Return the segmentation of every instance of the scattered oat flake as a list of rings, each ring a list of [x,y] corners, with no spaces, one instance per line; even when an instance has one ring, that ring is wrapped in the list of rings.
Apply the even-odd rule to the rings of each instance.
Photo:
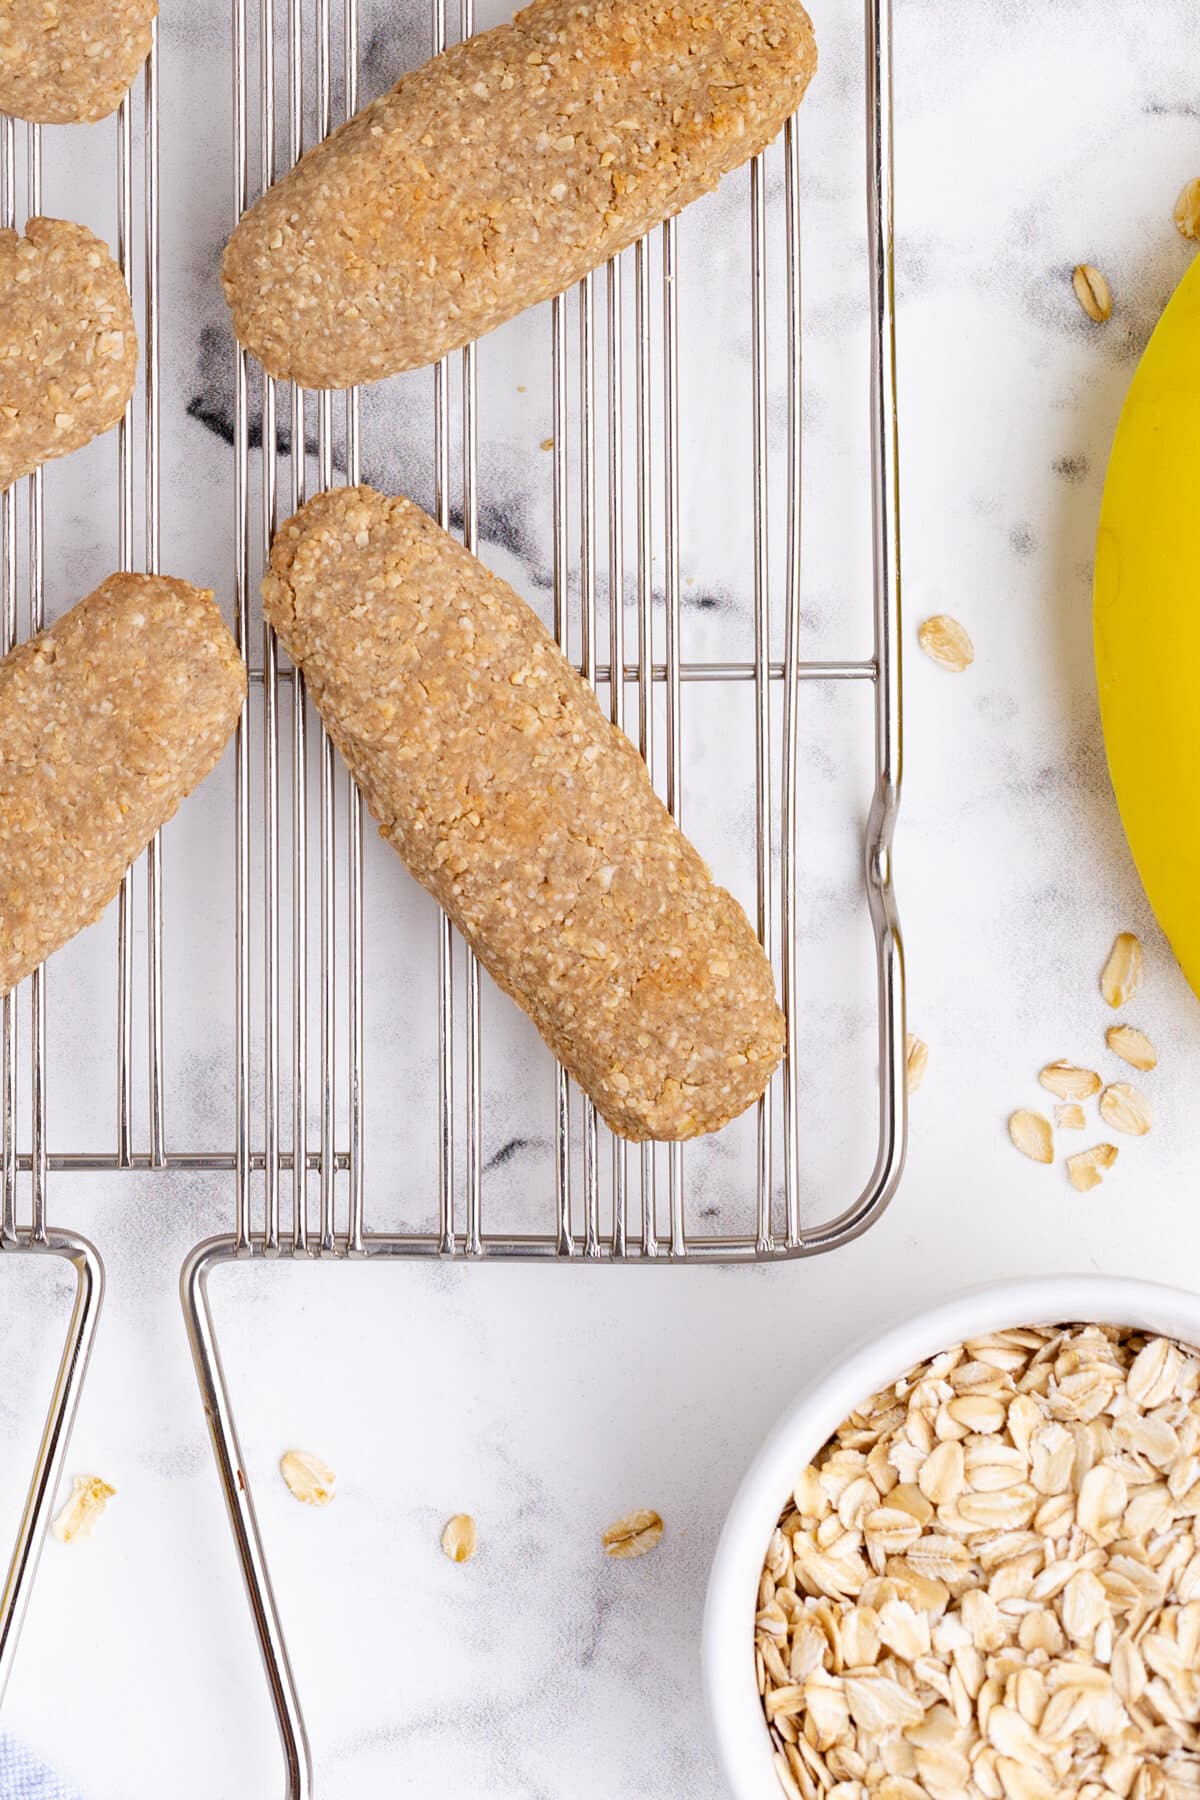
[[[1028,1109],[1020,1109],[1011,1115],[1008,1126],[1011,1141],[1024,1155],[1038,1163],[1049,1164],[1053,1162],[1053,1139],[1051,1124],[1041,1113]]]
[[[1062,1058],[1042,1068],[1038,1080],[1042,1086],[1062,1100],[1084,1100],[1099,1092],[1102,1085],[1101,1077],[1097,1072],[1076,1066]]]
[[[1099,1108],[1102,1118],[1115,1130],[1138,1136],[1148,1133],[1152,1124],[1152,1110],[1145,1096],[1129,1083],[1117,1082],[1106,1087],[1100,1097]]]
[[[115,1496],[116,1489],[98,1476],[74,1476],[72,1494],[53,1521],[51,1528],[55,1537],[65,1544],[90,1537],[96,1522],[111,1498]]]
[[[329,1466],[311,1452],[293,1449],[283,1454],[279,1464],[281,1475],[294,1497],[303,1503],[320,1507],[328,1505],[334,1497],[335,1474]]]
[[[553,437],[547,437],[541,441],[540,448],[544,451],[551,451],[554,447],[554,441]]]
[[[446,1522],[441,1539],[441,1547],[448,1558],[455,1563],[468,1562],[475,1554],[477,1546],[477,1531],[475,1519],[470,1514],[455,1514]]]
[[[1055,1107],[1055,1124],[1059,1130],[1083,1131],[1086,1126],[1086,1117],[1083,1107],[1075,1101],[1060,1102]]]
[[[953,672],[962,672],[973,663],[975,655],[974,647],[969,635],[961,623],[949,615],[939,614],[926,619],[919,628],[918,639],[921,647],[934,662]]]
[[[909,1095],[915,1094],[923,1082],[928,1064],[929,1051],[925,1042],[910,1032],[907,1036],[906,1087]]]
[[[606,1529],[602,1539],[606,1555],[616,1559],[628,1559],[645,1555],[657,1546],[663,1535],[663,1521],[658,1513],[649,1509],[641,1509],[631,1513]]]
[[[1089,1191],[1101,1183],[1104,1172],[1112,1166],[1118,1155],[1117,1147],[1107,1143],[1102,1143],[1067,1158],[1066,1165],[1069,1179],[1073,1188],[1080,1192]]]
[[[1155,1048],[1145,1033],[1129,1025],[1111,1026],[1106,1033],[1106,1044],[1116,1055],[1140,1071],[1148,1072],[1157,1066],[1157,1054]]]
[[[1176,200],[1173,215],[1176,226],[1183,236],[1192,240],[1200,239],[1200,177],[1188,181],[1181,190]]]
[[[1089,264],[1079,264],[1073,271],[1072,282],[1077,299],[1084,313],[1095,322],[1103,322],[1109,318],[1112,308],[1112,296],[1108,281],[1098,269]]]
[[[1128,1003],[1138,991],[1143,969],[1143,957],[1141,943],[1133,933],[1123,932],[1116,937],[1101,976],[1102,995],[1110,1007],[1117,1009]]]

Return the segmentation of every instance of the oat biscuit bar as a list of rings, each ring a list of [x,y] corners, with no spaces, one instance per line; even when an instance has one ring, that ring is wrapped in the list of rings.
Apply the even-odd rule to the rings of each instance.
[[[0,232],[0,490],[47,461],[73,451],[114,426],[122,416],[135,384],[138,346],[128,289],[105,244],[83,226],[51,218],[32,218],[23,237],[11,229]]]
[[[188,793],[212,770],[238,719],[246,688],[245,668],[210,593],[170,577],[117,573],[44,632],[17,647],[0,664],[0,994],[6,993],[55,950],[98,917],[116,893],[125,870]]]
[[[527,604],[411,502],[358,487],[318,495],[277,532],[263,589],[264,612],[304,674],[322,716],[388,842],[452,918],[496,981],[525,1011],[616,1132],[629,1139],[684,1139],[717,1129],[757,1100],[781,1057],[785,1031],[769,965],[740,905],[720,887],[658,799],[635,747],[611,723]]]
[[[222,280],[237,336],[271,374],[316,388],[349,386],[427,364],[564,288],[709,189],[774,138],[803,95],[817,61],[811,26],[799,0],[687,0],[673,5],[634,0],[535,0],[510,22],[448,50],[402,80],[314,149],[243,217],[225,251]]]
[[[54,124],[92,122],[103,118],[117,109],[150,51],[157,0],[5,0],[0,7],[0,110],[29,121]]]

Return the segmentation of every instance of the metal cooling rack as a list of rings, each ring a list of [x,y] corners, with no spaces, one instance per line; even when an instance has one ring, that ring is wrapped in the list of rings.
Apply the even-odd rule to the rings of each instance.
[[[0,1693],[8,1673],[84,1373],[102,1287],[100,1259],[84,1238],[47,1227],[47,1176],[62,1171],[176,1170],[231,1174],[235,1201],[231,1232],[196,1246],[181,1277],[188,1332],[283,1744],[289,1796],[312,1792],[310,1754],[220,1361],[207,1287],[213,1268],[249,1258],[442,1259],[635,1264],[789,1261],[844,1245],[878,1217],[898,1182],[905,1150],[903,965],[890,858],[900,781],[899,565],[893,301],[890,0],[865,0],[866,192],[873,585],[869,655],[811,660],[802,655],[800,153],[795,127],[749,168],[747,205],[753,517],[752,655],[693,661],[683,654],[681,561],[679,267],[689,215],[672,221],[546,308],[552,431],[552,600],[557,637],[645,757],[669,807],[689,821],[684,715],[700,692],[747,695],[749,724],[740,753],[753,773],[755,844],[752,915],[775,963],[788,1020],[787,1059],[752,1119],[746,1191],[714,1221],[689,1200],[697,1146],[623,1146],[558,1071],[530,1221],[499,1220],[484,1145],[488,999],[475,962],[440,915],[436,930],[436,1105],[411,1121],[436,1139],[428,1216],[371,1227],[386,1172],[366,1156],[363,899],[369,873],[361,802],[305,698],[303,682],[259,620],[257,586],[274,526],[314,491],[359,476],[373,424],[359,395],[304,394],[268,379],[238,350],[233,361],[234,623],[252,678],[235,752],[234,1117],[228,1142],[184,1149],[165,1072],[162,860],[157,841],[122,886],[117,919],[115,1135],[107,1149],[47,1142],[45,974],[30,978],[27,1032],[19,1026],[20,994],[2,1004],[3,1251],[64,1256],[78,1271],[76,1306],[0,1613]],[[797,966],[800,716],[811,686],[872,695],[871,795],[862,835],[862,880],[873,943],[878,1067],[877,1131],[856,1191],[831,1198],[806,1183],[800,1124],[803,1003]],[[234,216],[358,103],[358,0],[233,0]],[[116,443],[118,565],[159,567],[158,52],[116,125],[117,254],[143,305],[144,413],[127,412]],[[433,371],[430,426],[435,515],[475,550],[487,494],[479,456],[479,363],[474,345]],[[3,496],[1,649],[43,622],[42,476]],[[1,207],[13,223],[22,160],[31,214],[41,208],[40,134],[3,121]],[[786,448],[781,470],[769,448],[768,343],[786,357]],[[134,238],[134,142],[142,151],[143,234]],[[448,40],[447,0],[432,0],[434,51]],[[474,30],[474,0],[460,0],[455,27]],[[28,1082],[29,1148],[17,1131]],[[26,1184],[30,1223],[17,1223]]]
[[[891,25],[889,0],[865,0],[866,205],[870,340],[873,649],[868,659],[807,661],[801,654],[800,422],[801,412],[800,159],[795,125],[750,169],[748,214],[752,343],[754,653],[748,661],[685,661],[681,647],[678,265],[685,214],[550,306],[553,513],[552,593],[555,634],[640,748],[677,816],[686,791],[680,715],[692,683],[747,684],[752,688],[757,930],[775,958],[788,1018],[788,1057],[756,1113],[755,1189],[740,1229],[712,1231],[688,1214],[688,1146],[630,1147],[612,1139],[558,1071],[542,1223],[521,1231],[488,1228],[480,1105],[484,1051],[479,970],[442,915],[437,930],[437,1213],[425,1228],[369,1229],[364,1144],[364,854],[362,805],[305,699],[302,679],[258,622],[251,603],[275,525],[315,490],[359,479],[365,437],[361,395],[305,395],[268,379],[235,349],[233,454],[238,628],[256,689],[237,740],[237,1150],[234,1230],[196,1247],[182,1274],[183,1301],[200,1385],[280,1731],[291,1797],[312,1792],[311,1757],[219,1354],[206,1284],[214,1267],[248,1257],[437,1258],[633,1263],[789,1260],[844,1245],[878,1217],[899,1179],[905,1148],[903,961],[892,887],[891,845],[900,781],[899,563],[892,251]],[[804,1217],[798,1115],[799,1000],[796,975],[797,746],[802,687],[807,683],[871,684],[874,696],[873,794],[863,840],[863,872],[877,971],[878,1130],[872,1165],[859,1192],[827,1217]],[[336,124],[332,95],[340,45],[341,116],[357,109],[357,0],[338,9],[288,0],[281,25],[269,0],[251,21],[245,0],[235,0],[233,42],[235,215],[301,154],[312,78],[317,138]],[[474,345],[434,370],[431,425],[435,515],[473,550],[479,545],[478,353]],[[784,287],[787,425],[783,656],[772,659],[769,554],[767,325],[770,275]],[[252,1046],[252,941],[262,935],[261,1045]],[[783,157],[783,215],[770,226],[765,169],[770,156]],[[255,1149],[251,1083],[261,1049],[261,1153]],[[446,0],[433,0],[433,51],[447,44]],[[261,869],[255,881],[251,830],[258,797]],[[461,0],[460,34],[474,30],[473,0]],[[254,403],[261,404],[261,447],[251,439]],[[318,956],[310,957],[310,912],[317,916]],[[310,992],[319,1043],[310,1044]],[[664,614],[657,655],[655,606]]]
[[[233,444],[236,626],[251,671],[252,697],[237,738],[236,1151],[160,1157],[167,1166],[236,1171],[236,1212],[229,1252],[623,1260],[759,1260],[813,1254],[843,1245],[870,1224],[894,1189],[904,1154],[902,958],[890,874],[900,768],[899,583],[891,230],[890,38],[887,0],[866,0],[874,651],[867,659],[807,660],[800,653],[800,160],[793,125],[782,135],[785,205],[773,262],[784,269],[787,344],[786,631],[782,658],[772,659],[768,559],[766,314],[769,295],[765,156],[751,164],[749,204],[754,462],[754,652],[752,660],[686,661],[681,654],[678,263],[679,218],[551,304],[548,364],[553,401],[553,611],[560,644],[580,643],[576,666],[607,698],[612,719],[632,733],[677,816],[685,793],[680,721],[691,684],[752,687],[757,927],[776,964],[788,1016],[788,1057],[757,1111],[756,1198],[743,1230],[710,1234],[686,1216],[686,1146],[628,1148],[611,1139],[559,1073],[553,1135],[553,1204],[542,1227],[516,1234],[486,1230],[480,1124],[482,1044],[479,971],[442,917],[438,933],[438,1217],[428,1230],[368,1231],[365,1213],[363,827],[362,804],[305,698],[303,681],[259,621],[257,589],[275,526],[315,491],[361,478],[364,433],[360,392],[307,394],[269,379],[235,347]],[[831,1216],[803,1218],[798,1113],[799,1023],[794,959],[798,720],[804,683],[869,683],[874,693],[874,793],[864,835],[864,878],[878,964],[879,1094],[877,1147],[862,1190]],[[357,110],[357,0],[345,0],[336,35],[329,0],[287,0],[284,32],[266,0],[251,43],[246,0],[233,7],[235,214],[335,124],[332,72],[339,61],[345,114]],[[476,345],[434,369],[430,427],[437,517],[473,550],[479,545]],[[307,51],[314,61],[315,129],[305,134]],[[445,0],[434,0],[433,49],[447,43]],[[635,629],[624,606],[600,603],[636,588]],[[662,594],[665,654],[656,652],[655,608]],[[600,470],[621,505],[598,505]],[[461,0],[461,32],[473,30],[473,0]],[[451,481],[452,442],[462,451],[458,481]],[[630,286],[635,342],[627,344]]]

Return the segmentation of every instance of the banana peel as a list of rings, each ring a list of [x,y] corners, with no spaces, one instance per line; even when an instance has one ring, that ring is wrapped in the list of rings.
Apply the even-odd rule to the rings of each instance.
[[[1200,258],[1177,287],[1143,355],[1123,407],[1106,475],[1097,542],[1094,583],[1094,651],[1107,759],[1123,825],[1150,902],[1193,990],[1200,996]]]

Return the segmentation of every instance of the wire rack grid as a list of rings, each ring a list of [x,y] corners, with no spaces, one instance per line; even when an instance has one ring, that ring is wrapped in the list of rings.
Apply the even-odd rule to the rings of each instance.
[[[754,1202],[741,1224],[712,1230],[688,1214],[689,1146],[629,1147],[610,1137],[559,1069],[542,1219],[520,1230],[487,1224],[482,1122],[485,999],[477,965],[440,914],[436,928],[436,1217],[398,1230],[367,1227],[364,1076],[364,824],[361,801],[305,700],[303,683],[250,603],[277,521],[336,478],[357,483],[364,461],[363,395],[304,394],[268,379],[235,347],[233,456],[238,631],[252,669],[253,697],[237,741],[237,1150],[234,1230],[197,1246],[183,1270],[182,1293],[196,1368],[283,1747],[289,1796],[312,1792],[312,1760],[221,1362],[207,1288],[214,1268],[249,1257],[447,1258],[629,1264],[787,1260],[843,1245],[877,1218],[899,1179],[905,1147],[903,960],[892,883],[891,850],[900,782],[899,554],[892,257],[891,45],[889,0],[865,0],[873,643],[869,658],[807,660],[800,652],[801,454],[800,158],[794,122],[782,135],[782,228],[769,233],[765,155],[751,164],[748,197],[753,485],[753,657],[688,661],[681,645],[679,283],[678,218],[550,305],[552,621],[559,642],[635,740],[677,817],[687,802],[682,696],[694,683],[753,694],[754,897],[760,938],[775,958],[788,1019],[787,1059],[753,1119]],[[797,740],[802,691],[807,683],[870,684],[873,691],[873,787],[862,839],[862,875],[874,944],[878,1058],[878,1132],[873,1163],[859,1192],[826,1217],[803,1217],[797,1092],[799,999],[796,980]],[[358,106],[357,0],[339,9],[287,0],[282,31],[270,0],[256,14],[236,0],[232,41],[235,215],[303,152],[306,115],[317,138],[332,128],[339,38],[342,112]],[[433,512],[474,551],[480,537],[479,352],[474,344],[432,374]],[[772,657],[768,453],[768,268],[782,267],[787,403],[782,656]],[[448,42],[446,0],[433,0],[432,50]],[[459,31],[475,29],[473,0],[460,0]],[[260,1085],[251,1022],[262,1020]],[[315,96],[305,88],[305,42],[311,51]],[[255,1106],[261,1106],[262,1153],[253,1148]]]
[[[233,353],[236,620],[254,691],[237,743],[236,1147],[233,1154],[165,1158],[169,1164],[236,1169],[234,1248],[239,1254],[333,1253],[632,1260],[785,1258],[833,1249],[868,1226],[893,1190],[904,1154],[902,960],[892,891],[891,848],[900,770],[899,599],[890,230],[889,69],[884,21],[867,7],[870,108],[869,227],[874,578],[873,654],[864,658],[807,660],[800,652],[800,166],[794,126],[783,133],[782,251],[786,290],[787,434],[783,655],[772,658],[767,422],[768,212],[764,156],[750,166],[754,639],[751,659],[687,660],[681,637],[678,218],[551,304],[548,366],[552,401],[552,606],[556,636],[638,744],[676,817],[685,803],[683,692],[694,685],[753,691],[754,906],[760,936],[775,960],[788,1016],[788,1056],[755,1115],[754,1209],[741,1228],[712,1230],[686,1214],[686,1147],[629,1147],[612,1139],[560,1070],[555,1082],[546,1222],[519,1230],[485,1227],[481,1108],[484,1054],[479,968],[441,916],[437,926],[436,1219],[368,1232],[365,1213],[364,836],[361,800],[304,697],[304,681],[257,619],[258,578],[278,521],[337,478],[355,484],[363,464],[362,396],[302,393],[266,378],[239,348]],[[796,990],[797,731],[806,683],[870,683],[874,692],[874,792],[864,835],[865,888],[875,942],[879,1061],[877,1150],[859,1193],[827,1214],[803,1197],[798,1100],[800,1006]],[[332,127],[335,63],[346,114],[358,105],[356,0],[340,9],[340,58],[329,3],[288,0],[284,44],[271,3],[258,12],[252,67],[246,6],[234,7],[235,212],[302,153],[307,115],[318,138]],[[474,551],[479,545],[477,346],[435,368],[431,423],[434,513]],[[434,0],[433,48],[447,43],[445,0]],[[315,95],[306,93],[304,48],[310,26]],[[461,32],[474,29],[472,0],[462,0]]]
[[[684,1216],[686,1149],[616,1145],[559,1077],[553,1143],[554,1218],[544,1229],[515,1233],[484,1231],[480,1107],[483,1059],[479,971],[442,919],[438,923],[437,1224],[430,1232],[403,1231],[397,1249],[439,1255],[748,1258],[816,1253],[843,1243],[871,1222],[894,1187],[903,1158],[902,959],[892,890],[891,847],[900,776],[899,564],[891,262],[890,71],[883,8],[868,7],[868,254],[871,306],[872,514],[875,583],[871,655],[813,659],[801,655],[801,490],[800,167],[795,129],[783,133],[782,245],[769,230],[764,156],[750,166],[754,641],[752,658],[686,659],[681,651],[678,219],[551,305],[549,369],[553,403],[553,615],[558,636],[637,742],[676,815],[685,803],[684,689],[753,691],[754,913],[776,964],[788,1019],[788,1056],[756,1114],[754,1219],[745,1230],[709,1232]],[[335,479],[357,480],[362,460],[359,393],[306,395],[263,378],[234,353],[235,615],[253,691],[236,749],[235,1119],[228,1143],[190,1148],[172,1141],[165,1036],[162,848],[157,837],[145,856],[144,994],[135,985],[135,869],[126,874],[117,905],[115,1141],[109,1148],[49,1143],[46,1110],[46,971],[29,978],[29,1039],[18,1044],[19,995],[3,1001],[2,1168],[5,1236],[15,1232],[19,1177],[28,1176],[34,1239],[44,1237],[48,1174],[151,1169],[236,1174],[239,1249],[364,1249],[363,832],[361,804],[305,700],[302,680],[257,621],[257,577],[279,518]],[[870,685],[874,695],[873,797],[862,840],[878,980],[879,1103],[876,1154],[859,1192],[827,1217],[803,1193],[796,1075],[802,1062],[796,984],[797,738],[804,685]],[[257,81],[251,84],[246,5],[234,7],[235,198],[239,214],[251,198],[252,147],[264,185],[333,124],[334,33],[331,0],[283,0],[287,44],[281,46],[271,6],[259,15]],[[132,286],[144,280],[144,460],[134,457],[134,403],[118,429],[116,529],[119,567],[159,568],[158,128],[156,50],[147,68],[142,137],[144,237],[134,239],[133,98],[117,115],[117,253]],[[433,371],[434,511],[475,550],[479,542],[476,346]],[[43,481],[40,471],[0,499],[3,546],[0,648],[20,636],[18,542],[31,632],[44,622]],[[767,317],[769,245],[784,268],[788,423],[781,581],[768,565]],[[28,214],[41,208],[41,130],[2,121],[4,222],[15,223],[20,134],[27,136]],[[357,105],[357,0],[343,0],[339,83],[346,111]],[[28,1064],[29,1148],[18,1142],[18,1070]],[[783,654],[772,655],[772,587],[783,589]],[[447,41],[445,0],[435,0],[433,43]],[[310,26],[317,70],[307,92],[303,51]],[[134,1102],[145,1055],[144,1131]],[[461,29],[472,30],[473,0],[461,0]],[[451,483],[452,447],[461,451],[461,481]],[[628,606],[600,601],[630,591]]]
[[[251,699],[236,738],[234,803],[234,1106],[229,1142],[181,1143],[164,1018],[164,870],[159,840],[121,886],[116,921],[113,1142],[53,1142],[47,1123],[47,973],[39,970],[0,1013],[0,1251],[64,1257],[76,1270],[75,1307],[0,1607],[0,1695],[9,1672],[86,1368],[104,1283],[100,1258],[84,1237],[47,1224],[48,1177],[67,1172],[154,1170],[232,1175],[235,1205],[230,1234],[197,1246],[183,1270],[184,1313],[283,1741],[289,1794],[311,1791],[311,1761],[220,1361],[206,1284],[213,1268],[248,1257],[425,1258],[627,1264],[789,1260],[845,1244],[877,1218],[899,1180],[905,1145],[903,960],[892,885],[891,849],[900,781],[899,559],[892,267],[890,0],[865,0],[866,188],[873,589],[868,656],[806,658],[802,653],[800,151],[795,127],[748,171],[753,651],[687,657],[683,640],[679,283],[684,220],[672,220],[548,308],[552,516],[549,592],[558,640],[640,748],[670,809],[689,824],[692,806],[685,696],[736,696],[752,782],[751,913],[776,966],[789,1027],[785,1063],[751,1121],[741,1216],[710,1221],[692,1203],[698,1147],[621,1145],[558,1070],[547,1089],[552,1120],[528,1218],[494,1222],[484,1124],[490,994],[444,916],[435,923],[436,1073],[428,1115],[435,1145],[432,1213],[393,1229],[367,1225],[364,905],[371,863],[361,806],[290,666],[256,612],[257,577],[279,519],[336,479],[356,482],[365,463],[362,395],[304,394],[269,380],[238,350],[233,361],[234,624],[251,672]],[[823,1210],[804,1185],[800,1121],[797,748],[803,694],[814,687],[871,692],[871,790],[861,841],[862,883],[873,941],[878,1103],[874,1155],[856,1191]],[[234,215],[359,102],[359,0],[233,0]],[[160,568],[159,82],[157,45],[115,124],[116,249],[143,321],[142,387],[116,433],[116,550],[120,568]],[[473,345],[433,371],[431,424],[434,514],[477,550],[488,511],[487,471],[479,459],[480,357]],[[0,499],[0,651],[45,622],[42,472]],[[30,217],[42,210],[42,133],[0,120],[0,224],[16,224],[22,174]],[[771,459],[768,338],[785,343],[786,447],[781,467]],[[452,35],[445,0],[432,0],[432,50]],[[455,32],[474,31],[474,0],[459,0]],[[371,1162],[372,1217],[381,1170]]]

